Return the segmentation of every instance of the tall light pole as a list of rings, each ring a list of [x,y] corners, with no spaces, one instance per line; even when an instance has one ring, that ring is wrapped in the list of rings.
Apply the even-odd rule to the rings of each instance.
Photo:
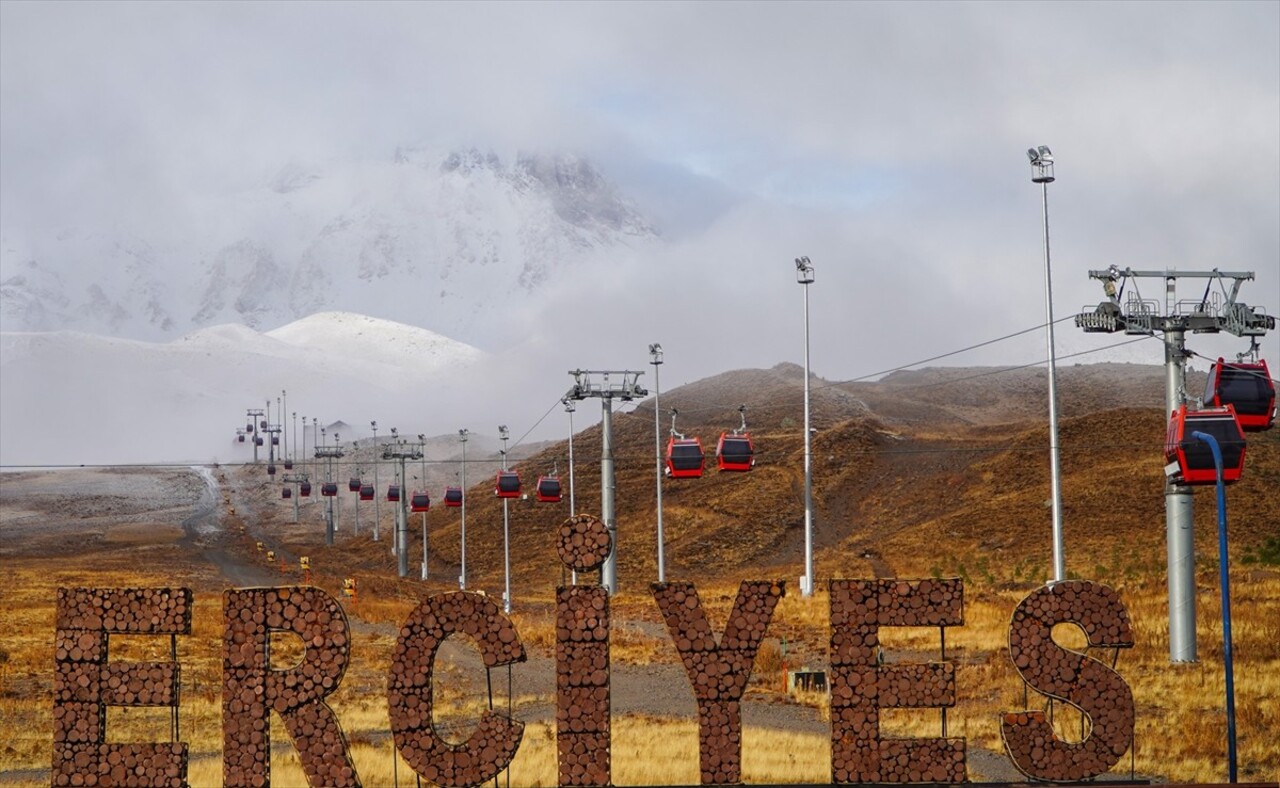
[[[803,597],[810,597],[813,593],[814,572],[813,563],[813,514],[812,491],[811,428],[810,384],[809,285],[814,281],[814,269],[808,256],[795,258],[797,282],[803,286],[804,298],[804,379],[803,383],[804,443],[804,499],[805,509],[804,532],[804,575],[799,579]]]
[[[429,575],[428,568],[428,546],[427,523],[427,513],[424,509],[422,513],[422,555],[421,580],[426,581]],[[418,434],[419,445],[422,447],[422,455],[421,459],[422,467],[422,471],[423,492],[429,498],[426,481],[425,442],[425,434]]]
[[[462,445],[461,478],[462,493],[461,508],[461,553],[460,557],[461,567],[459,579],[459,590],[465,590],[466,586],[466,504],[467,500],[466,469],[466,445],[469,433],[467,428],[458,429],[459,439]]]
[[[371,423],[373,434],[374,490],[375,514],[373,530],[373,541],[380,541],[379,529],[380,521],[380,515],[379,498],[381,494],[378,479],[379,457],[378,458],[379,451],[377,437],[377,423],[375,419]]]
[[[576,408],[575,401],[570,399],[566,395],[561,401],[568,416],[569,427],[568,450],[569,482],[570,512],[571,516],[576,514],[574,463],[573,441],[574,437],[573,420],[573,414]],[[577,575],[576,570],[571,570],[571,584],[577,585]]]
[[[291,459],[288,450],[289,449],[287,423],[284,417],[287,407],[287,391],[282,389],[281,407],[279,412],[280,420],[283,429],[282,444],[282,451],[287,462]]]
[[[510,559],[509,548],[509,499],[503,497],[503,533],[504,555],[504,580],[505,588],[503,598],[504,612],[509,614],[511,610]],[[502,470],[506,472],[508,468],[507,461],[507,445],[509,437],[509,432],[506,425],[499,425],[498,430],[503,445],[502,454]]]
[[[650,362],[654,367],[655,377],[654,411],[655,417],[655,473],[657,520],[657,570],[659,583],[665,583],[664,529],[663,516],[662,481],[663,477],[662,468],[663,461],[661,445],[660,409],[659,400],[660,394],[659,369],[664,359],[663,347],[658,343],[649,344]]]
[[[1063,551],[1063,526],[1056,375],[1056,359],[1050,259],[1049,218],[1047,203],[1047,185],[1055,180],[1053,155],[1047,146],[1042,145],[1027,151],[1033,171],[1032,182],[1042,185],[1044,256],[1044,275],[1046,299],[1046,339],[1048,354],[1048,380],[1051,470],[1053,564],[1055,583],[1066,579],[1065,562]]]

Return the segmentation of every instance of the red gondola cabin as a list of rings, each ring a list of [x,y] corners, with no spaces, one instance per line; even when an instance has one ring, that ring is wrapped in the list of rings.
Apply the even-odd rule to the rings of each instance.
[[[374,500],[376,493],[374,486],[370,484],[363,484],[359,490],[359,501],[370,501]]]
[[[283,487],[281,495],[282,499],[292,499],[292,492],[291,488],[287,487]]]
[[[400,502],[400,489],[399,485],[389,485],[387,492],[386,500],[390,502]]]
[[[446,490],[444,497],[444,502],[447,507],[461,507],[463,502],[463,491],[461,487],[450,486]]]
[[[554,475],[539,477],[536,488],[536,500],[539,502],[560,502],[562,499],[562,486],[558,477]]]
[[[669,440],[666,457],[666,474],[672,478],[701,478],[705,463],[705,454],[699,438],[678,438],[673,435]]]
[[[283,466],[286,471],[293,470],[294,465],[292,460],[286,459],[283,464]]]
[[[363,484],[359,477],[350,477],[348,484],[348,491],[359,493]]]
[[[495,491],[495,495],[500,498],[519,498],[521,490],[521,483],[520,478],[517,472],[513,470],[507,470],[503,471],[499,471],[496,478]]]
[[[273,464],[269,464],[267,467],[267,472],[269,476],[273,476],[276,474],[277,470],[276,466]]]
[[[322,483],[321,494],[324,497],[333,497],[338,495],[338,485],[334,482],[327,482]]]
[[[1167,434],[1165,452],[1167,462],[1178,465],[1174,480],[1185,485],[1210,485],[1216,483],[1217,475],[1212,451],[1208,443],[1193,437],[1196,431],[1213,436],[1217,441],[1222,455],[1224,483],[1233,483],[1241,477],[1244,464],[1246,443],[1234,410],[1230,405],[1220,408],[1192,411],[1184,405],[1172,414]]]
[[[411,512],[427,512],[430,508],[430,501],[429,494],[424,491],[413,491],[410,501]]]
[[[753,443],[748,433],[727,433],[722,433],[718,441],[716,453],[719,471],[741,472],[750,471],[755,464]]]
[[[1254,363],[1227,363],[1221,357],[1210,368],[1203,402],[1206,407],[1233,406],[1242,430],[1247,432],[1269,430],[1274,425],[1276,410],[1276,399],[1275,388],[1265,360]]]
[[[299,497],[310,497],[312,489],[312,486],[310,482],[302,482],[299,487]]]

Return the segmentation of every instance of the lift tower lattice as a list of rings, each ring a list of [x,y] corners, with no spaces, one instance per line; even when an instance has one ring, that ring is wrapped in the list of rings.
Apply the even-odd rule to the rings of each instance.
[[[328,446],[324,441],[313,450],[315,459],[325,459],[325,483],[335,483],[333,471],[333,462],[346,455],[338,443],[338,434],[335,432],[335,446]],[[336,519],[335,507],[336,495],[330,495],[327,502],[326,515],[326,545],[333,546],[337,524]]]
[[[1075,324],[1086,332],[1143,335],[1164,334],[1166,414],[1170,414],[1189,400],[1185,385],[1186,362],[1190,354],[1185,347],[1185,333],[1228,333],[1242,337],[1257,337],[1275,328],[1275,318],[1259,307],[1251,307],[1237,299],[1242,284],[1255,278],[1253,271],[1203,271],[1137,270],[1112,266],[1104,270],[1089,270],[1088,277],[1102,281],[1106,298],[1094,310],[1076,314]],[[1192,488],[1166,477],[1165,497],[1168,574],[1170,662],[1197,662]],[[1207,280],[1199,300],[1177,300],[1176,287],[1178,279]],[[1165,286],[1163,304],[1157,299],[1144,299],[1139,291],[1139,279],[1163,279]]]
[[[627,401],[646,396],[648,392],[637,384],[642,371],[600,371],[579,369],[568,372],[574,379],[574,384],[565,396],[566,399],[581,400],[591,397],[599,398],[602,402],[601,515],[611,539],[610,553],[601,570],[601,582],[611,596],[617,592],[617,541],[615,507],[615,496],[616,488],[614,471],[612,425],[612,400],[616,399]]]
[[[394,543],[396,548],[398,571],[399,577],[407,577],[409,572],[408,564],[407,531],[408,516],[407,505],[408,494],[405,467],[407,460],[419,460],[424,457],[423,444],[409,443],[398,437],[397,431],[392,429],[393,441],[385,446],[381,455],[382,459],[398,460],[399,499],[396,503],[396,527]]]

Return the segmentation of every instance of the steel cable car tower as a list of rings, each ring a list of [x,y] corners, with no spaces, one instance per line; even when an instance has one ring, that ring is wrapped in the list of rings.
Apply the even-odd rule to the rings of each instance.
[[[408,576],[407,526],[408,521],[407,502],[409,497],[405,491],[405,465],[407,460],[418,460],[423,458],[422,444],[410,444],[399,438],[397,430],[392,428],[393,441],[382,452],[381,459],[399,460],[398,476],[401,490],[396,503],[396,525],[394,543],[397,557],[398,575],[402,577]]]
[[[599,398],[602,404],[601,507],[601,517],[611,537],[610,552],[601,569],[601,583],[611,596],[617,593],[617,545],[615,507],[616,488],[614,470],[612,424],[612,402],[615,398],[625,401],[647,396],[648,392],[637,384],[642,371],[608,371],[574,370],[567,373],[574,377],[574,386],[565,394],[565,399],[582,400],[591,397]],[[621,377],[621,382],[611,381],[611,376]]]
[[[314,452],[315,459],[325,459],[325,485],[334,484],[333,477],[333,462],[346,456],[339,443],[339,434],[334,432],[335,443],[331,448],[324,439],[325,430],[320,428],[322,439],[320,445],[316,446]],[[326,523],[326,545],[333,546],[337,524],[337,513],[335,509],[335,502],[336,494],[327,496]]]
[[[265,415],[263,409],[246,409],[247,426],[246,432],[253,445],[253,461],[255,465],[259,462],[258,451],[258,446],[261,445],[257,421]]]
[[[1082,312],[1075,317],[1076,326],[1089,333],[1163,334],[1166,372],[1166,415],[1174,413],[1189,400],[1185,384],[1186,364],[1189,354],[1185,346],[1185,333],[1228,333],[1242,337],[1258,337],[1275,328],[1275,317],[1237,300],[1242,283],[1255,279],[1254,272],[1131,270],[1112,266],[1104,270],[1089,270],[1088,277],[1101,281],[1107,298],[1091,311]],[[1193,662],[1197,660],[1192,487],[1175,480],[1166,467],[1165,497],[1168,574],[1170,662]],[[1176,300],[1176,284],[1179,279],[1207,279],[1204,292],[1199,300]],[[1138,291],[1138,279],[1164,279],[1166,293],[1162,310],[1159,301],[1144,299]],[[1131,282],[1132,287],[1123,305],[1120,299]],[[1212,291],[1215,283],[1219,284],[1219,292]]]

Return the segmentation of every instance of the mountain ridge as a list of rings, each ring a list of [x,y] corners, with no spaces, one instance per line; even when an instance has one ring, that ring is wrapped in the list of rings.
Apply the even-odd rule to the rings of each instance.
[[[659,242],[659,231],[588,158],[566,153],[518,152],[511,162],[474,148],[449,151],[425,146],[399,149],[391,159],[336,162],[318,168],[291,161],[248,193],[204,196],[203,202],[162,228],[153,216],[142,223],[66,228],[50,237],[29,237],[21,227],[0,227],[0,331],[51,331],[65,328],[156,341],[220,323],[239,322],[262,331],[317,312],[337,310],[380,314],[399,321],[423,324],[477,344],[502,333],[494,326],[511,307],[581,266],[607,264],[608,253]]]

